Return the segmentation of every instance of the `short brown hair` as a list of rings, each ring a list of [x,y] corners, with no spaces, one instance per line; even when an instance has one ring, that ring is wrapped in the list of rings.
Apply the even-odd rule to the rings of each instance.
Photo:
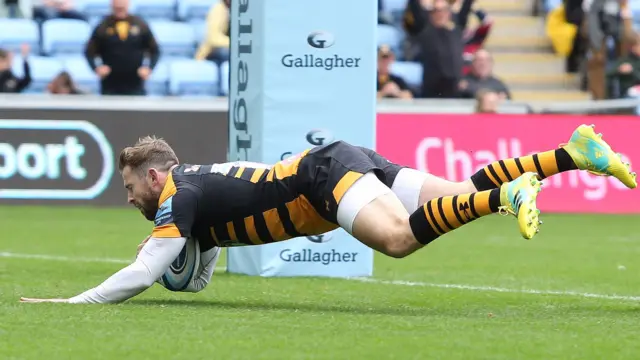
[[[119,170],[121,171],[128,165],[133,171],[145,171],[151,167],[155,167],[162,171],[168,171],[170,167],[179,163],[179,161],[174,151],[164,139],[153,136],[146,136],[138,140],[134,146],[124,148],[121,152],[119,158]]]

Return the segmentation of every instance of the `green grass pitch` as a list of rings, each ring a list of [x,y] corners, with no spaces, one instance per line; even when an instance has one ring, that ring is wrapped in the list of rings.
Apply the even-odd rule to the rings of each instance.
[[[379,282],[314,278],[263,278],[232,275],[218,272],[207,289],[197,294],[174,294],[156,285],[138,297],[119,305],[20,304],[19,297],[70,297],[96,285],[124,265],[99,259],[133,259],[138,244],[152,227],[133,209],[114,209],[0,206],[0,359],[412,359],[640,359],[640,263],[640,227],[637,216],[541,215],[544,222],[540,235],[528,242],[519,237],[515,220],[495,215],[475,222],[440,239],[407,259],[392,259],[376,254],[374,278]],[[46,255],[51,258],[20,259],[16,254]]]

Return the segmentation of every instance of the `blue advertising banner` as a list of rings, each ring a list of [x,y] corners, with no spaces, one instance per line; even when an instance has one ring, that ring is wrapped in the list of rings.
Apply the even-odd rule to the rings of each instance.
[[[311,147],[341,140],[357,145],[374,148],[376,85],[376,38],[377,6],[374,0],[333,0],[311,1],[271,0],[237,0],[231,4],[231,60],[229,161],[254,161],[272,164]],[[228,272],[265,276],[327,276],[338,277],[371,276],[373,266],[373,252],[343,230],[339,229],[319,236],[304,237],[269,245],[230,248],[228,254]]]

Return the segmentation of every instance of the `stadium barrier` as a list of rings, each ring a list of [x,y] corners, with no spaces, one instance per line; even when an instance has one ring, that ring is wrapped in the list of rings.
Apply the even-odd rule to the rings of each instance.
[[[71,99],[42,99],[36,100],[30,98],[8,102],[3,100],[0,110],[0,204],[79,204],[105,206],[127,205],[126,194],[117,167],[117,157],[121,149],[134,143],[140,136],[155,135],[167,139],[175,149],[181,161],[195,163],[222,162],[227,160],[228,136],[227,110],[214,112],[210,105],[203,109],[195,103],[184,102],[180,105],[167,106],[163,101],[129,102],[116,99],[111,100]]]
[[[153,134],[169,139],[183,162],[227,162],[228,134],[228,99],[108,98],[78,96],[56,97],[41,96],[1,95],[0,100],[0,187],[0,203],[54,204],[88,204],[100,206],[127,206],[121,179],[115,167],[116,156],[123,147],[131,144],[140,136]],[[456,180],[460,179],[496,157],[507,157],[555,147],[566,140],[573,127],[581,123],[594,123],[609,141],[638,167],[640,163],[640,150],[628,135],[640,132],[640,119],[636,116],[602,116],[549,114],[525,115],[531,108],[524,104],[510,103],[501,109],[507,115],[469,115],[473,110],[473,102],[462,100],[383,101],[378,104],[377,150],[395,161]],[[640,191],[626,191],[617,181],[573,171],[545,181],[545,192],[539,201],[542,210],[554,212],[640,213]],[[10,119],[51,120],[71,120],[79,124],[85,121],[97,127],[104,135],[111,150],[112,169],[106,168],[109,178],[106,188],[92,187],[97,194],[67,192],[71,190],[90,189],[105,171],[105,160],[98,143],[82,130],[46,131],[36,129],[9,129]],[[564,113],[572,111],[599,113],[613,110],[621,105],[629,108],[634,103],[615,101],[589,102],[577,108],[571,103],[551,104],[535,111]],[[429,141],[441,142],[440,148],[428,147]],[[429,151],[422,155],[417,154],[420,144]],[[80,148],[84,150],[77,163],[73,160]]]
[[[501,159],[515,157],[556,148],[561,143],[568,141],[572,131],[580,124],[596,124],[596,132],[602,132],[605,139],[631,163],[640,164],[640,149],[630,135],[640,133],[640,118],[634,116],[521,115],[441,115],[394,113],[382,113],[377,116],[377,150],[391,160],[456,181],[464,180],[489,163]],[[547,212],[570,213],[640,213],[640,192],[629,190],[616,179],[592,175],[586,172],[573,171],[554,176],[543,182],[544,193],[539,199],[539,208]]]

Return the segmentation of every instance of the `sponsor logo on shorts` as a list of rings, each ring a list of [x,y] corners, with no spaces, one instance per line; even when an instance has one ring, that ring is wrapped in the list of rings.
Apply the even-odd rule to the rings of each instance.
[[[90,122],[84,121],[10,120],[0,120],[0,179],[3,185],[0,191],[0,199],[45,199],[68,200],[87,200],[96,198],[106,190],[114,172],[114,159],[112,147],[102,131]]]
[[[343,263],[356,262],[358,252],[341,252],[331,249],[331,251],[321,252],[314,251],[310,249],[303,249],[299,251],[295,251],[291,249],[283,249],[279,255],[280,259],[285,262],[292,262],[296,263],[301,262],[319,263],[323,265],[329,265],[333,263]]]

